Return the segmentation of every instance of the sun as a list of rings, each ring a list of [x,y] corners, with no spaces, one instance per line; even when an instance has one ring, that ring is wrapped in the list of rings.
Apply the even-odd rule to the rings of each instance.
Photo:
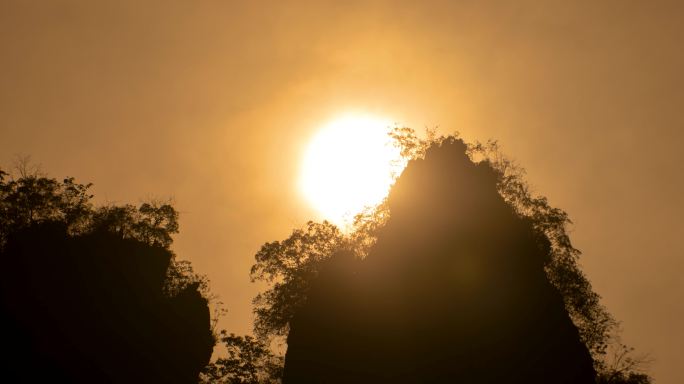
[[[370,116],[348,115],[333,120],[324,126],[312,139],[304,155],[299,183],[301,191],[310,204],[321,213],[324,218],[344,228],[351,224],[354,216],[366,208],[376,206],[386,197],[393,182],[406,165],[406,160],[401,156],[400,149],[389,135],[393,125],[388,120]]]

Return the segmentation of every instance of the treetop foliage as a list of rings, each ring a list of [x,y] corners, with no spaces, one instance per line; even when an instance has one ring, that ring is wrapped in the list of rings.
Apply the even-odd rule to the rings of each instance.
[[[319,263],[328,258],[331,254],[340,250],[349,242],[338,228],[329,222],[317,223],[309,221],[303,229],[295,229],[287,240],[265,243],[255,256],[256,262],[251,269],[250,275],[252,281],[265,281],[271,284],[271,289],[259,294],[254,300],[254,311],[256,315],[254,327],[255,334],[261,337],[269,335],[283,336],[287,334],[287,324],[305,298],[309,283],[317,276]]]
[[[248,335],[244,336],[238,336],[232,333],[228,334],[225,330],[220,333],[220,341],[225,345],[227,352],[227,357],[222,357],[207,366],[201,375],[201,382],[206,383],[253,384],[277,384],[282,375],[283,357],[275,355],[265,343]]]
[[[58,221],[66,224],[72,232],[80,232],[87,224],[89,217],[93,212],[91,200],[93,196],[87,192],[92,185],[75,183],[74,178],[66,178],[61,181],[36,175],[25,175],[18,178],[14,178],[0,168],[0,247],[6,240],[7,234],[29,225],[49,221]]]
[[[75,235],[103,231],[116,234],[122,238],[131,239],[170,250],[173,240],[172,235],[179,233],[178,213],[170,202],[153,201],[141,203],[138,207],[130,204],[95,206],[92,201],[94,196],[89,191],[93,183],[84,184],[78,183],[72,176],[61,180],[47,177],[34,170],[30,170],[24,165],[19,170],[19,176],[15,177],[0,168],[0,250],[4,245],[9,234],[32,225],[50,222],[57,222],[63,224],[70,235]],[[166,292],[171,295],[179,292],[189,285],[196,284],[205,297],[209,295],[208,279],[194,272],[189,262],[175,259],[175,254],[168,270]]]

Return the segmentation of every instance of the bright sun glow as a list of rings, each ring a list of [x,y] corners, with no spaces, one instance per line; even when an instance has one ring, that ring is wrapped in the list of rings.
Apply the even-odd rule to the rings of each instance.
[[[386,120],[365,116],[345,116],[331,122],[320,130],[310,143],[304,158],[300,182],[300,187],[307,200],[327,219],[341,226],[349,225],[355,214],[359,213],[366,207],[375,206],[385,198],[395,178],[405,166],[407,162],[400,156],[400,151],[388,134],[391,129],[391,123]]]

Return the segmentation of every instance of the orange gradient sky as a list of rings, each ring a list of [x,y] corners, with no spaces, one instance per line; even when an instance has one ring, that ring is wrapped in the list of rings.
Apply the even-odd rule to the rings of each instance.
[[[585,253],[580,262],[606,306],[624,326],[623,341],[655,359],[649,368],[658,383],[684,383],[684,372],[680,366],[684,335],[683,222],[684,170],[679,156],[684,139],[684,9],[675,1],[514,1],[494,4],[477,1],[35,1],[0,1],[0,165],[8,169],[16,154],[29,154],[51,177],[74,176],[82,182],[93,182],[97,202],[135,203],[151,197],[173,198],[181,214],[181,230],[173,247],[180,257],[191,260],[198,272],[206,274],[229,311],[220,326],[238,334],[251,331],[251,299],[259,288],[248,281],[254,254],[264,242],[285,238],[293,228],[320,216],[303,198],[298,185],[300,165],[309,141],[331,119],[354,110],[418,129],[437,127],[440,133],[459,131],[466,140],[498,139],[506,153],[525,167],[534,190],[571,214],[573,243]]]

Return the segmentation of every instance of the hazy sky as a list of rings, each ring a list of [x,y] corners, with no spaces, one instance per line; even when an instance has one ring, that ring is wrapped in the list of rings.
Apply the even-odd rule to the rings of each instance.
[[[191,260],[198,272],[207,274],[229,311],[221,326],[239,334],[251,330],[251,300],[257,289],[247,277],[254,254],[263,242],[286,238],[291,230],[317,215],[299,195],[296,182],[304,147],[319,128],[335,116],[352,111],[376,114],[415,128],[438,127],[443,132],[459,131],[467,140],[499,139],[505,153],[525,167],[534,190],[568,212],[575,223],[572,232],[573,243],[584,252],[581,264],[609,310],[624,324],[623,341],[652,356],[651,371],[659,384],[684,382],[680,356],[684,342],[684,246],[684,172],[680,153],[684,138],[684,11],[676,2],[636,1],[519,1],[488,3],[481,1],[317,1],[313,2],[145,1],[5,1],[0,2],[0,166],[9,167],[15,154],[30,154],[52,177],[73,176],[83,182],[93,181],[98,202],[136,203],[151,197],[173,197],[181,214],[181,231],[173,247],[180,257]]]

